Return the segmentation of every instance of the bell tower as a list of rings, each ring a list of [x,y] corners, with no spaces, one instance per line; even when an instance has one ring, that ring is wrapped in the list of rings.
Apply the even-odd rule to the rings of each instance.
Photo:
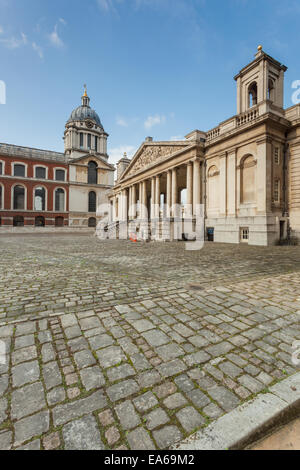
[[[262,103],[267,102],[282,110],[284,103],[284,74],[288,67],[283,65],[264,52],[262,46],[258,46],[258,50],[253,61],[239,72],[234,78],[237,83],[237,114],[241,114]]]

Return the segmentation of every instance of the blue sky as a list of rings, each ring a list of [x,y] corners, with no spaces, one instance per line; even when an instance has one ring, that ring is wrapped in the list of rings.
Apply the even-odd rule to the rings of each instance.
[[[236,113],[236,87],[232,77],[252,59],[259,44],[263,44],[265,51],[289,67],[285,84],[285,106],[291,106],[292,82],[300,79],[299,33],[300,0],[53,0],[0,0],[0,79],[7,84],[7,105],[0,105],[0,141],[21,145],[63,151],[63,128],[73,108],[79,105],[84,83],[87,83],[92,106],[99,114],[106,131],[110,134],[109,147],[112,162],[116,161],[125,149],[131,156],[148,134],[158,140],[179,139],[196,128],[206,131]]]

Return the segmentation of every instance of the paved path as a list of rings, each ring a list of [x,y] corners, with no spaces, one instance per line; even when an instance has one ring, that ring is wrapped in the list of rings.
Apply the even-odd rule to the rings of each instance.
[[[209,244],[199,252],[185,252],[185,243],[137,244],[121,241],[100,242],[92,237],[66,236],[52,236],[0,237],[0,341],[5,341],[8,353],[7,363],[0,366],[0,448],[89,449],[165,449],[256,395],[267,390],[269,386],[299,370],[291,361],[293,342],[300,339],[299,311],[300,307],[300,247],[281,247],[265,248]]]

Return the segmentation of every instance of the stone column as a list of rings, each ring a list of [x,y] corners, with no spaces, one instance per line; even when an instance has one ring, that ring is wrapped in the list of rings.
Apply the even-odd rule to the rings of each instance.
[[[187,188],[187,202],[186,200],[187,205],[186,216],[191,217],[193,213],[193,164],[194,163],[190,162],[187,165],[187,180],[186,184]]]
[[[196,216],[199,212],[199,206],[201,202],[201,180],[200,161],[196,158],[193,162],[193,215]]]
[[[128,219],[128,200],[127,191],[125,188],[122,193],[122,209],[123,207],[122,215],[122,219],[123,221],[127,221]]]
[[[176,208],[178,194],[177,177],[177,168],[173,168],[175,169],[172,169],[172,192],[171,190],[172,198],[172,213],[173,217],[177,217],[178,216]]]
[[[136,185],[133,185],[132,188],[132,211],[131,215],[134,220],[136,217]]]
[[[142,182],[140,182],[139,185],[139,220],[142,216]]]
[[[142,195],[141,200],[142,204],[141,217],[142,219],[146,219],[147,217],[147,198],[146,185],[146,181],[143,181],[141,185],[142,187]]]
[[[128,213],[129,221],[132,217],[132,186],[130,186],[129,189],[128,206]]]
[[[228,194],[227,203],[228,201],[227,212],[229,217],[236,217],[236,211],[237,189],[237,181],[236,158],[236,151],[232,150],[228,155],[227,174],[227,188]]]
[[[155,214],[155,218],[159,219],[160,213],[160,175],[156,176],[155,194],[155,205],[156,209]]]
[[[227,157],[226,153],[220,156],[219,162],[220,176],[219,182],[220,202],[219,208],[220,212],[219,213],[221,217],[226,217],[227,213]]]
[[[167,212],[167,216],[168,218],[171,217],[171,213],[172,197],[172,172],[169,170],[167,173],[167,191],[166,198]]]
[[[155,177],[152,177],[151,180],[151,219],[154,219],[155,217],[155,188],[156,184]]]

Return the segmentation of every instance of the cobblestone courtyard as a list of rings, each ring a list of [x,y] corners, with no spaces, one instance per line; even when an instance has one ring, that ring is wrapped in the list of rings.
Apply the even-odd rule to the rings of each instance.
[[[298,371],[291,358],[293,342],[300,338],[300,247],[255,247],[207,244],[200,252],[185,252],[185,243],[147,244],[115,241],[99,242],[93,236],[68,235],[62,236],[0,236],[0,341],[5,342],[8,354],[6,364],[0,366],[0,449],[165,449],[256,395],[267,390],[270,385]]]

